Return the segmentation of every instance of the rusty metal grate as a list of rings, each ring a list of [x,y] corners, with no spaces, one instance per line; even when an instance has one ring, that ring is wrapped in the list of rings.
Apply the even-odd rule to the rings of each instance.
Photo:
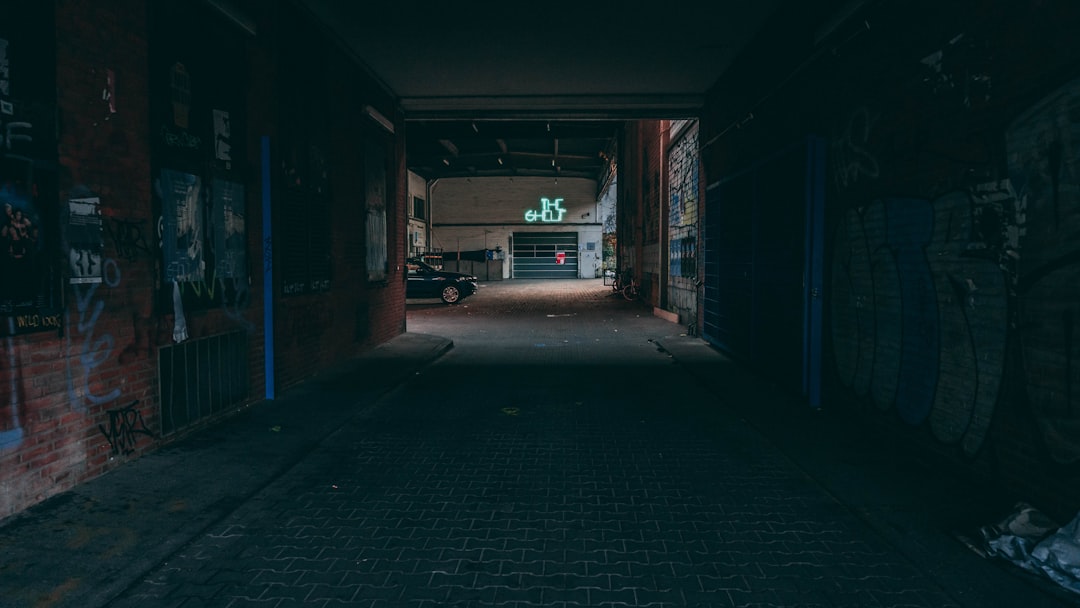
[[[249,393],[247,337],[244,332],[236,331],[160,348],[158,358],[160,385],[161,423],[162,435],[173,433],[221,411],[229,406],[247,400]]]

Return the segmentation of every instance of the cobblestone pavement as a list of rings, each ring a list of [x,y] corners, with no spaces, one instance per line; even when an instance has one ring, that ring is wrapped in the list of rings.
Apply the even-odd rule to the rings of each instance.
[[[451,337],[455,348],[329,436],[309,456],[163,563],[111,605],[121,607],[455,606],[652,606],[974,606],[1055,605],[1053,597],[969,554],[970,566],[986,576],[986,590],[956,589],[908,556],[813,479],[724,403],[725,397],[693,379],[655,339],[681,329],[614,295],[598,281],[485,283],[477,295],[456,306],[409,301],[408,329]]]

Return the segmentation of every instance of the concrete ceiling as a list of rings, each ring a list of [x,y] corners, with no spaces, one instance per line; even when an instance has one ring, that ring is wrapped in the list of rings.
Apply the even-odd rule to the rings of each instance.
[[[299,0],[399,101],[407,120],[407,165],[427,178],[457,175],[568,175],[601,177],[618,125],[627,119],[692,117],[698,114],[707,92],[776,8],[780,0],[688,0],[670,5],[655,2],[647,10],[615,1],[471,2],[412,0],[373,2],[350,0]]]

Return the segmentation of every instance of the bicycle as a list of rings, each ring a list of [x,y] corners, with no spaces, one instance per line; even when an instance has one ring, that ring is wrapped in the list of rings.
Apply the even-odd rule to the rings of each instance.
[[[634,301],[640,296],[640,285],[636,278],[632,274],[628,273],[628,280],[624,279],[620,290],[624,298],[628,301]]]
[[[617,269],[613,271],[608,271],[611,278],[611,287],[615,293],[621,293],[629,278],[633,273],[629,270],[619,270]]]

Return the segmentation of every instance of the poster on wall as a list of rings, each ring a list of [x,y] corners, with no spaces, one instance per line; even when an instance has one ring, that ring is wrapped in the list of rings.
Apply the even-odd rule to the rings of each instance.
[[[161,171],[157,185],[162,207],[162,247],[164,266],[164,277],[167,282],[191,282],[204,280],[204,266],[202,246],[204,231],[204,205],[201,178],[187,173],[166,169]]]
[[[367,144],[365,156],[365,199],[367,211],[366,225],[367,277],[369,281],[378,281],[385,280],[387,276],[387,244],[386,197],[387,185],[386,181],[385,154],[380,146],[373,144]]]
[[[212,224],[214,228],[214,244],[215,274],[218,279],[232,279],[238,282],[245,282],[247,277],[246,260],[246,234],[244,210],[245,193],[243,184],[215,178],[212,187]]]
[[[74,284],[90,284],[102,282],[103,228],[100,210],[100,199],[95,197],[69,199],[68,204],[68,216],[67,235],[69,247],[68,257],[69,261],[69,283]]]
[[[213,109],[213,116],[214,144],[214,153],[216,160],[225,161],[226,168],[230,167],[232,145],[231,138],[230,113],[227,110]]]
[[[30,160],[7,154],[0,162],[0,204],[3,208],[3,214],[0,218],[0,310],[11,311],[17,308],[33,306],[40,289],[43,261],[43,245],[41,237],[41,217],[32,195],[32,164]]]
[[[54,3],[20,3],[16,19],[0,20],[0,208],[0,337],[61,329],[62,287],[60,283],[58,197],[56,190],[56,86],[55,63],[48,60],[55,48]]]

